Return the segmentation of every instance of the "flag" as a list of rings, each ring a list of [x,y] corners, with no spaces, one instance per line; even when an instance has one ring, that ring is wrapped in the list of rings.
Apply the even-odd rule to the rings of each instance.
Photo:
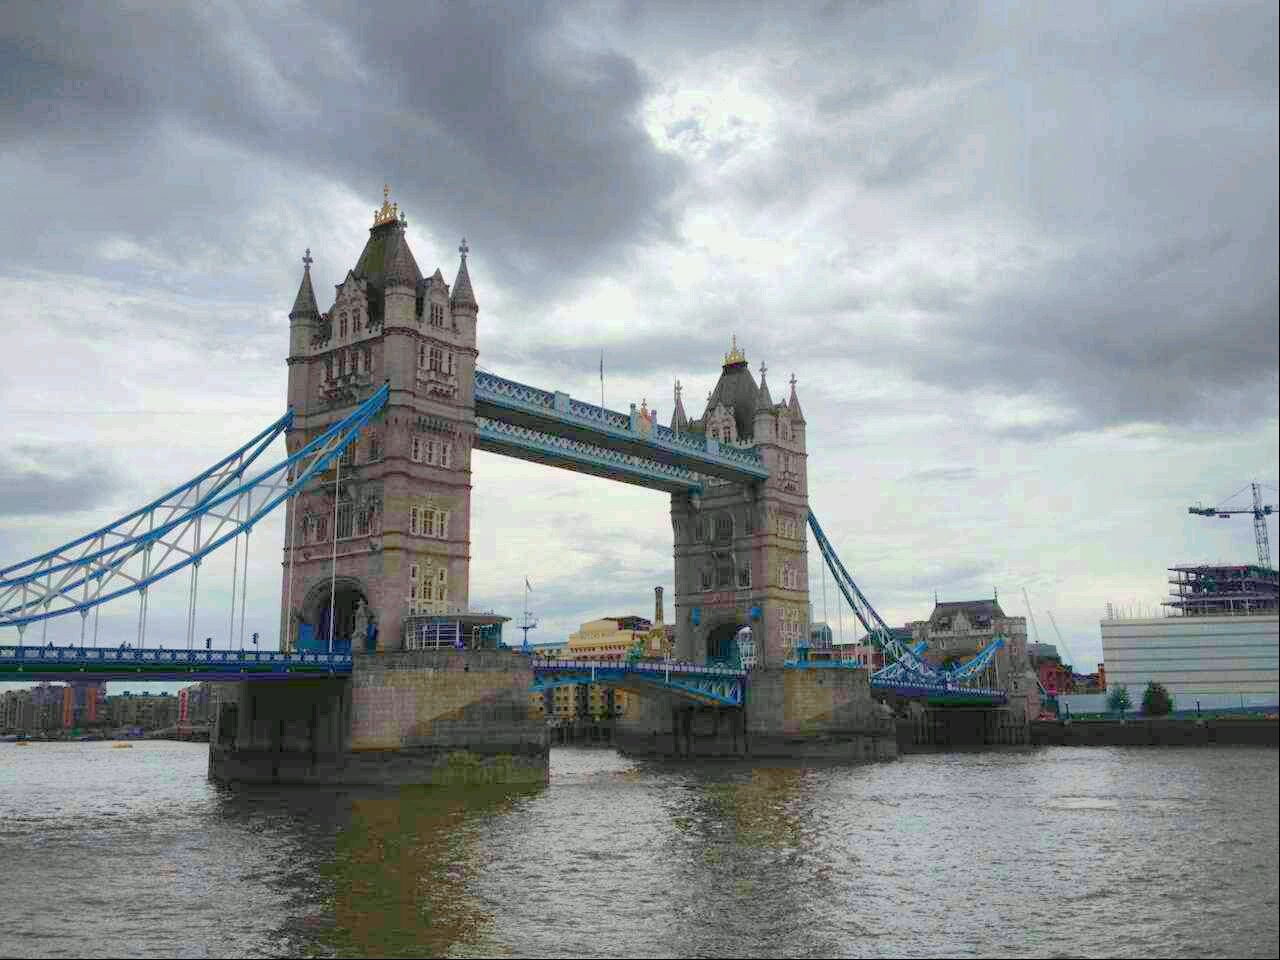
[[[531,585],[528,578],[526,576],[526,588],[531,591],[532,589]]]

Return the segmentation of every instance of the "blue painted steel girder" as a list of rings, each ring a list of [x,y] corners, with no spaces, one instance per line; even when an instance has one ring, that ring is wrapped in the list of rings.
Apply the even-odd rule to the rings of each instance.
[[[644,419],[593,405],[568,396],[508,380],[483,371],[475,371],[475,403],[478,416],[522,426],[541,433],[619,451],[699,474],[737,482],[755,482],[767,479],[768,471],[756,451],[725,445],[696,433],[680,434],[658,424],[649,425]]]
[[[477,415],[476,422],[475,447],[486,451],[622,482],[673,493],[701,493],[702,485],[699,477],[688,470],[613,449],[546,433],[524,426]]]
[[[745,703],[747,686],[746,671],[679,663],[670,664],[573,661],[549,661],[532,665],[535,676],[530,688],[531,692],[562,686],[597,683],[646,695],[663,695],[719,707],[740,707]]]
[[[0,677],[11,681],[136,680],[256,680],[351,675],[353,657],[348,653],[285,653],[272,651],[200,650],[155,648],[0,646]]]

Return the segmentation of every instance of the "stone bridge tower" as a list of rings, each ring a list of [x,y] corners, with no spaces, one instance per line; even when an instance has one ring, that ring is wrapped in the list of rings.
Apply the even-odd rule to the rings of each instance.
[[[792,376],[789,400],[774,403],[766,380],[767,366],[761,363],[761,379],[757,385],[735,337],[701,419],[688,420],[677,384],[672,430],[704,434],[710,443],[757,448],[771,474],[766,482],[751,485],[708,479],[701,497],[673,494],[671,509],[674,536],[676,657],[698,661],[730,657],[735,633],[741,626],[752,626],[758,666],[776,668],[795,655],[801,640],[807,642],[809,627],[807,547],[808,506],[805,425]]]
[[[288,504],[280,641],[286,650],[300,643],[328,648],[332,582],[333,636],[363,649],[365,636],[354,636],[367,619],[375,623],[378,649],[401,649],[403,617],[410,614],[449,614],[467,610],[469,592],[471,453],[475,426],[473,386],[478,308],[468,274],[466,240],[452,290],[438,270],[424,278],[406,241],[406,219],[385,194],[359,260],[337,287],[332,308],[321,314],[313,291],[308,250],[301,285],[290,316],[288,396],[295,418],[287,439],[290,454],[343,417],[386,381],[391,389],[388,404],[343,457],[340,469],[330,468]]]

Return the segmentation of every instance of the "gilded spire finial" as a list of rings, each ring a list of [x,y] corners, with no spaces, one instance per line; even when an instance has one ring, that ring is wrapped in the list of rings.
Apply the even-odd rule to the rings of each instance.
[[[458,249],[463,260],[465,260],[469,252],[469,246],[464,236],[463,237],[458,248]]]
[[[790,385],[793,392],[794,392],[797,381],[796,375],[792,372],[790,379]]]
[[[675,398],[678,403],[681,397],[682,386],[678,378],[675,381],[674,388]]]
[[[304,264],[304,270],[309,271],[310,267],[314,261],[311,255],[310,247],[307,247],[302,261]]]
[[[389,200],[389,184],[384,184],[384,200],[381,208],[374,211],[374,227],[384,224],[396,222],[398,217],[398,204],[394,203]]]
[[[724,355],[723,365],[727,366],[738,363],[746,363],[746,358],[743,352],[736,343],[736,333],[731,337],[731,350]]]

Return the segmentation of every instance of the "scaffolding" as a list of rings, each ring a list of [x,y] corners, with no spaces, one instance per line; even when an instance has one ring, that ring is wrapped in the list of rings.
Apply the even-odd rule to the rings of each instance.
[[[1280,582],[1276,570],[1256,565],[1201,564],[1169,567],[1170,599],[1164,603],[1172,616],[1212,616],[1275,613],[1280,610]]]

